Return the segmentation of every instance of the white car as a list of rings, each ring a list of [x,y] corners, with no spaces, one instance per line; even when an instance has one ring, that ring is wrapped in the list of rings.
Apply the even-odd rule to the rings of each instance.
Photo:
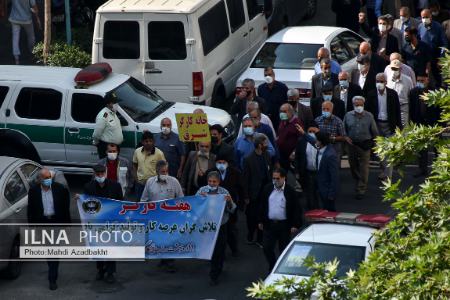
[[[341,213],[331,212],[324,210],[313,210],[305,214],[306,218],[314,223],[310,225],[302,231],[293,239],[280,256],[274,268],[264,282],[267,286],[284,277],[295,277],[301,279],[308,278],[313,272],[304,265],[304,259],[308,256],[313,256],[316,262],[324,262],[333,261],[336,257],[339,261],[337,273],[338,277],[343,276],[351,269],[356,270],[361,262],[365,260],[374,247],[374,233],[388,222],[390,218],[384,215],[362,215],[350,213]]]
[[[343,70],[349,71],[356,67],[356,57],[359,52],[359,45],[365,39],[349,29],[336,27],[316,26],[297,26],[283,29],[267,39],[257,52],[248,68],[239,78],[236,84],[237,90],[242,86],[242,81],[247,78],[254,79],[257,86],[264,82],[264,68],[270,66],[274,68],[276,80],[284,83],[290,88],[297,88],[300,92],[301,101],[309,104],[309,100],[311,95],[311,79],[314,74],[314,66],[317,61],[317,52],[320,47],[325,47],[331,50],[331,58],[338,62]]]

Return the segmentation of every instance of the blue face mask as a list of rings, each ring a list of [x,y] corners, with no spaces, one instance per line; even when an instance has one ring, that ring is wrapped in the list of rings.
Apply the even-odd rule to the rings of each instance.
[[[420,82],[417,82],[416,85],[418,88],[424,89],[425,87],[424,83]]]
[[[95,180],[99,183],[104,183],[106,178],[106,177],[95,176]]]
[[[349,83],[348,80],[340,80],[339,82],[340,86],[344,88],[348,88],[349,87]]]
[[[216,163],[216,168],[220,171],[222,172],[226,170],[227,168],[227,164],[223,163]]]
[[[43,180],[42,181],[42,185],[48,187],[50,187],[52,183],[52,178],[48,178]]]
[[[324,102],[325,101],[331,101],[332,99],[332,95],[323,95]]]
[[[243,131],[246,136],[252,136],[254,133],[254,131],[253,127],[245,127],[244,126]]]
[[[311,132],[307,134],[309,135],[309,136],[315,140],[316,138],[316,137],[315,133]]]
[[[322,116],[326,118],[329,118],[331,116],[331,112],[323,111],[322,112]]]

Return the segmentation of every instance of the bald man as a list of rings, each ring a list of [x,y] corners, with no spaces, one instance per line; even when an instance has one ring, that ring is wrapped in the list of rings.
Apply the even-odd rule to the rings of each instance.
[[[278,134],[277,145],[279,150],[280,156],[280,163],[282,167],[286,170],[290,170],[290,164],[289,157],[294,150],[296,146],[298,139],[301,135],[297,129],[298,124],[302,127],[305,127],[301,123],[296,115],[294,110],[291,105],[286,103],[280,107],[280,122],[278,130]]]
[[[318,60],[314,66],[315,74],[319,74],[322,73],[322,69],[320,63],[321,59],[326,58],[330,59],[331,63],[331,73],[339,74],[340,71],[341,73],[341,68],[340,64],[336,61],[332,59],[331,59],[329,50],[324,47],[320,47],[317,53],[317,58]]]
[[[409,77],[413,83],[414,87],[416,84],[416,76],[414,70],[409,66],[403,63],[403,59],[402,55],[396,52],[390,55],[390,60],[391,64],[393,60],[398,60],[401,62],[400,67],[400,72],[404,75]],[[392,75],[393,72],[390,66],[391,65],[387,65],[384,71],[386,78],[391,78],[393,74]]]
[[[370,67],[375,73],[376,74],[382,72],[384,72],[385,67],[388,65],[387,61],[385,60],[377,54],[372,51],[372,47],[370,43],[365,41],[360,44],[359,50],[361,55],[367,55],[370,59]]]
[[[409,27],[410,28],[417,28],[420,23],[417,19],[411,17],[410,9],[406,6],[402,6],[399,11],[399,15],[400,17],[394,21],[394,25],[393,26],[398,29],[403,33],[404,33],[405,29]]]

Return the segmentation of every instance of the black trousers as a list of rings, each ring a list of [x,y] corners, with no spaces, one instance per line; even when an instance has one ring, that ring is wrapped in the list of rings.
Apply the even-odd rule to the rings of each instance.
[[[102,274],[112,274],[116,272],[116,262],[114,261],[97,261],[96,263],[98,272]]]
[[[335,200],[325,199],[326,198],[321,198],[323,206],[323,210],[324,209],[331,211],[336,211],[335,202]]]
[[[290,229],[287,221],[285,220],[283,221],[270,221],[266,224],[264,224],[263,233],[263,250],[267,261],[269,265],[269,269],[272,270],[276,262],[275,248],[277,241],[280,255],[282,252],[289,243],[290,239]]]
[[[313,171],[307,171],[305,175],[306,178],[303,181],[305,186],[302,186],[303,190],[304,188],[304,193],[306,197],[307,206],[308,210],[311,210],[320,208],[320,198],[318,192],[318,188],[316,179],[317,175],[317,172]]]
[[[229,219],[227,223],[227,243],[233,253],[235,253],[238,251],[237,240],[237,225],[236,227],[238,216],[238,211],[237,208],[233,214],[229,214]]]
[[[97,152],[100,160],[106,157],[107,156],[106,152],[108,143],[105,142],[100,140],[96,146],[97,146]]]
[[[59,261],[47,261],[48,267],[48,278],[49,282],[56,282],[56,281],[58,277]]]
[[[262,241],[262,233],[258,228],[258,209],[259,209],[257,200],[250,200],[249,204],[247,205],[245,213],[246,215],[247,220],[246,220],[248,232],[247,239],[248,241],[252,241],[254,236],[255,230],[257,233],[257,242],[261,243]]]
[[[216,243],[214,249],[213,254],[211,259],[210,278],[215,280],[218,278],[222,271],[225,257],[225,253],[227,241],[227,223],[220,227]]]

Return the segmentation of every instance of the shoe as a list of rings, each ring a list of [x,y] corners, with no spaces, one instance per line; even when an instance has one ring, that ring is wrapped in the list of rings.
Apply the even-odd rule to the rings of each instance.
[[[209,284],[211,286],[216,286],[220,283],[219,282],[218,278],[211,278]]]
[[[102,272],[98,272],[96,276],[96,280],[103,280],[104,278],[104,273]]]
[[[56,290],[57,289],[57,285],[56,282],[49,282],[49,289],[52,290]]]
[[[106,282],[112,284],[110,283],[115,283],[116,281],[116,280],[113,273],[108,273],[105,279]]]

